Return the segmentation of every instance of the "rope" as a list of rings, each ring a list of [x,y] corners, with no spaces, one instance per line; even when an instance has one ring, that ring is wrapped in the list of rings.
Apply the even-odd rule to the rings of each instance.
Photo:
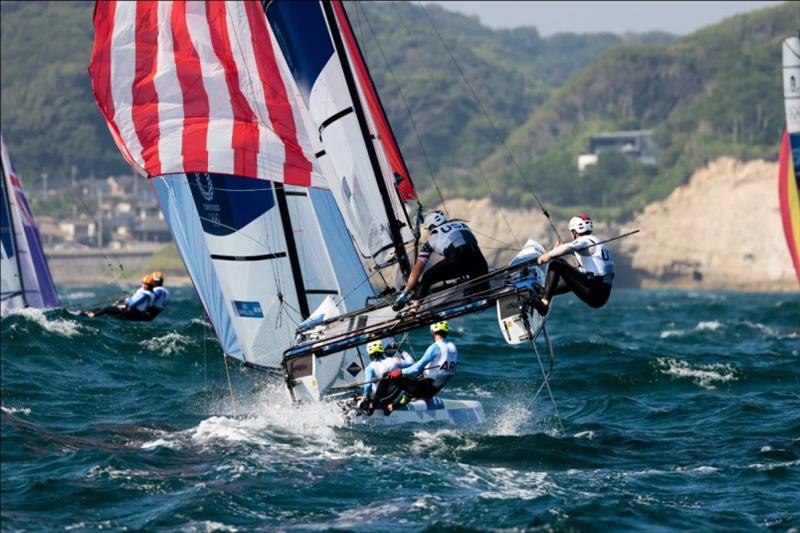
[[[361,3],[356,3],[357,8],[357,19],[360,25],[361,18],[360,13],[363,13],[364,18],[383,59],[386,65],[391,78],[395,85],[408,115],[432,181],[444,211],[449,215],[443,195],[435,178],[431,163],[426,150],[409,105],[404,95],[397,78],[379,41],[372,25]]]
[[[541,391],[542,385],[546,388],[560,429],[563,434],[564,428],[562,422],[549,382],[550,372],[546,372],[543,364],[533,336],[527,316],[527,314],[524,310],[522,314],[524,324],[529,337],[529,341],[535,355],[543,378],[543,382],[533,399],[536,398]],[[551,371],[554,358],[552,344],[545,324],[542,328],[546,341],[551,360]]]
[[[235,398],[233,390],[229,371],[227,363],[227,356],[223,353],[223,360],[226,373],[227,377],[227,381],[229,389],[231,410],[232,410],[236,417],[236,409]]]
[[[551,228],[559,239],[561,239],[560,234],[553,223],[549,213],[539,199],[518,163],[502,137],[501,133],[481,102],[476,92],[470,83],[442,36],[439,32],[424,5],[420,2],[420,7],[449,56],[482,112],[492,127],[498,140],[502,145],[512,161],[522,180],[536,201],[545,217],[546,217]],[[485,176],[480,174],[486,184]],[[501,209],[501,213],[505,220],[505,215]]]

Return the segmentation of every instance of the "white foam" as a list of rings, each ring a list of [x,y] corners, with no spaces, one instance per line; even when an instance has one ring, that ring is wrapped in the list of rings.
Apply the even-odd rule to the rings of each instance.
[[[574,436],[576,438],[591,440],[593,440],[596,436],[595,432],[588,430],[589,431],[584,431],[576,433]]]
[[[246,443],[268,448],[267,455],[306,456],[329,459],[357,456],[364,457],[372,455],[372,450],[359,440],[343,443],[337,437],[335,429],[348,426],[348,421],[343,411],[335,404],[326,402],[295,405],[290,401],[283,385],[275,385],[255,394],[235,398],[233,402],[227,397],[210,409],[217,412],[203,420],[196,426],[179,432],[158,434],[158,438],[143,444],[141,448],[199,446],[206,449],[238,443]],[[302,445],[298,446],[298,439],[302,441]]]
[[[685,361],[672,358],[658,358],[656,362],[661,372],[665,374],[680,378],[687,378],[691,379],[700,386],[708,390],[712,390],[716,388],[714,384],[735,381],[737,378],[736,373],[736,369],[730,365],[717,363],[711,364],[697,364],[693,365]]]
[[[8,407],[4,405],[0,406],[0,410],[4,411],[10,414],[15,414],[20,413],[26,415],[31,415],[31,408],[24,408]]]
[[[455,482],[463,486],[477,491],[477,496],[482,499],[501,500],[532,500],[547,494],[549,489],[553,484],[545,472],[523,472],[502,467],[492,467],[488,468],[470,467],[464,475],[455,477]]]
[[[155,337],[138,343],[149,351],[158,352],[162,355],[168,356],[184,352],[186,348],[190,347],[194,343],[191,338],[180,334],[176,332],[171,332],[163,336]]]
[[[528,426],[533,418],[533,413],[529,408],[518,403],[514,403],[505,406],[496,418],[495,423],[490,427],[488,432],[490,435],[503,436],[516,436],[520,435],[524,427]]]
[[[56,319],[52,320],[48,319],[44,310],[37,308],[25,308],[11,311],[10,315],[17,315],[22,316],[36,323],[44,329],[50,332],[67,337],[71,337],[79,333],[79,323],[69,320]]]
[[[420,429],[413,434],[415,438],[411,445],[411,450],[415,455],[424,456],[435,455],[440,451],[447,449],[444,442],[444,438],[463,438],[463,434],[458,430],[450,428],[441,428],[433,430]],[[458,450],[467,450],[477,447],[477,443],[469,438],[464,441],[459,443]]]
[[[94,292],[86,291],[73,291],[75,292],[70,292],[61,295],[61,299],[73,300],[83,299],[82,300],[88,299],[92,299],[96,297],[96,295]]]
[[[723,327],[721,323],[717,321],[700,321],[694,329],[701,331],[715,331],[721,327]]]
[[[683,336],[686,334],[685,330],[665,330],[661,332],[659,337],[662,339],[673,337],[678,337]]]

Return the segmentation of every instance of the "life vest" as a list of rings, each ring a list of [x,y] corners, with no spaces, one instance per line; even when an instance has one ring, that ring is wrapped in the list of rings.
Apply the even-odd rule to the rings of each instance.
[[[443,387],[451,377],[455,374],[457,362],[457,350],[455,346],[452,342],[443,340],[435,342],[439,349],[439,353],[432,362],[428,364],[426,368],[423,372],[423,377],[428,378],[433,380],[433,385],[439,388]]]
[[[451,248],[456,248],[468,245],[477,246],[477,240],[470,229],[465,223],[456,221],[443,224],[433,229],[427,241],[423,246],[419,255],[421,259],[426,260],[432,252],[444,256],[446,251]]]
[[[604,244],[597,244],[598,239],[590,235],[582,235],[567,245],[573,250],[574,255],[582,271],[593,276],[604,278],[605,282],[609,283],[613,280],[614,270],[614,260],[608,247]]]
[[[140,288],[128,299],[128,307],[135,310],[143,313],[147,311],[152,304],[154,296],[153,292]]]
[[[153,291],[154,297],[152,304],[153,307],[163,310],[166,306],[169,300],[169,292],[166,288],[158,286],[160,287],[155,287]]]

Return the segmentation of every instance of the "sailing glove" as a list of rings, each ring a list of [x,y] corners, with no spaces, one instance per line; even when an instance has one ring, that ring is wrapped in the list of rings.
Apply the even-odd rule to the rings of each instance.
[[[410,293],[406,292],[408,291],[404,289],[396,299],[392,307],[393,311],[398,311],[402,309],[406,305],[410,298]]]
[[[388,378],[391,380],[395,380],[400,378],[402,374],[402,373],[401,369],[395,369],[390,372],[389,371]]]

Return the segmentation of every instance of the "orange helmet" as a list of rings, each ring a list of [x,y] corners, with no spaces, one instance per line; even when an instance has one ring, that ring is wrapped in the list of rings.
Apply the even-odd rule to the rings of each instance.
[[[154,284],[154,279],[152,274],[147,274],[149,275],[145,275],[141,280],[141,283],[149,286],[153,286]]]
[[[151,274],[151,276],[155,284],[159,286],[163,285],[164,279],[163,273],[159,271],[156,271]]]

